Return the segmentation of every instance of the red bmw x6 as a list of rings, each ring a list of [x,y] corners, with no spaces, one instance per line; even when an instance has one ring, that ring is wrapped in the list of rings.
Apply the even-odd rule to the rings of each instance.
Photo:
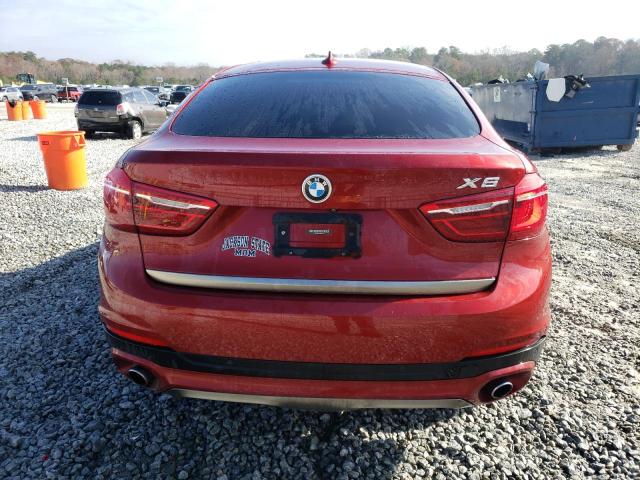
[[[521,389],[531,377],[549,325],[548,293],[551,279],[550,245],[546,225],[547,187],[527,158],[502,141],[470,97],[451,79],[435,69],[404,63],[363,60],[328,60],[315,60],[254,64],[226,69],[201,86],[152,137],[128,151],[106,178],[104,190],[106,221],[99,256],[101,291],[100,312],[118,369],[136,383],[180,396],[244,402],[343,409],[365,407],[461,407],[493,401]]]

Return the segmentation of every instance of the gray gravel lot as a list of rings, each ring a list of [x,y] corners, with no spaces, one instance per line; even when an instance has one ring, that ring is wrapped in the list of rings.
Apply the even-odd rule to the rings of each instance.
[[[522,393],[493,405],[466,410],[363,411],[327,414],[192,400],[178,400],[146,391],[115,373],[97,315],[98,292],[96,255],[102,220],[101,185],[103,176],[134,141],[106,138],[89,141],[86,149],[90,180],[89,188],[73,192],[48,191],[35,135],[39,131],[75,128],[70,105],[49,106],[50,120],[7,123],[5,110],[0,106],[0,478],[227,478],[437,478],[640,478],[640,145],[625,154],[612,149],[533,158],[551,188],[550,226],[554,250],[553,325],[544,355],[532,381]]]

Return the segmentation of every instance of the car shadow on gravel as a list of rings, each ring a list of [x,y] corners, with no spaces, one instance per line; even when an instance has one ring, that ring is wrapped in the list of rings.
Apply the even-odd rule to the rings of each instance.
[[[30,135],[26,136],[16,137],[8,139],[10,141],[37,141],[37,135]]]
[[[547,161],[557,159],[583,159],[591,157],[611,157],[620,155],[620,152],[615,147],[598,149],[590,148],[584,147],[586,148],[580,148],[564,149],[559,153],[532,153],[528,154],[528,157],[535,162]]]
[[[406,464],[408,454],[415,469],[428,468],[429,459],[413,458],[411,431],[437,437],[443,425],[459,413],[453,410],[369,410],[338,413],[313,412],[219,402],[179,399],[149,391],[132,383],[116,372],[97,313],[99,297],[97,267],[97,242],[30,268],[0,275],[0,405],[0,474],[22,478],[127,478],[139,476],[157,478],[255,478],[328,478],[372,475],[383,479],[398,476],[398,465]]]
[[[87,141],[91,141],[112,140],[129,140],[125,135],[117,133],[102,132],[98,132],[93,134],[90,138],[87,138]]]
[[[19,192],[26,192],[33,193],[42,191],[50,189],[45,185],[12,185],[0,184],[0,192],[6,193]]]

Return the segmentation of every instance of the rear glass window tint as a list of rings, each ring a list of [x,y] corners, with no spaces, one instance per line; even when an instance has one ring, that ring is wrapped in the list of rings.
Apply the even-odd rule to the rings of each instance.
[[[152,93],[148,91],[145,90],[142,92],[146,98],[148,102],[154,104],[158,102],[158,97],[156,96]]]
[[[174,122],[173,131],[183,135],[264,138],[397,138],[434,139],[470,137],[479,134],[479,126],[475,117],[459,94],[448,82],[415,76],[382,73],[335,71],[278,72],[242,75],[214,81],[190,102]]]
[[[134,90],[133,93],[134,102],[137,103],[148,103],[146,98],[144,94],[143,94],[141,90]]]
[[[80,104],[97,105],[102,105],[113,106],[118,105],[121,101],[121,96],[119,92],[109,91],[89,91],[83,93],[79,101]]]

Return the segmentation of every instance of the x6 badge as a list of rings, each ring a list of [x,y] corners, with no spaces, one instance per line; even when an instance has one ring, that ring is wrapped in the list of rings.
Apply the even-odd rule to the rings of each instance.
[[[481,176],[477,178],[463,178],[464,183],[457,187],[457,189],[470,188],[478,188],[477,182],[482,181],[480,188],[490,188],[497,187],[498,183],[499,183],[500,177],[485,177],[484,180]]]

